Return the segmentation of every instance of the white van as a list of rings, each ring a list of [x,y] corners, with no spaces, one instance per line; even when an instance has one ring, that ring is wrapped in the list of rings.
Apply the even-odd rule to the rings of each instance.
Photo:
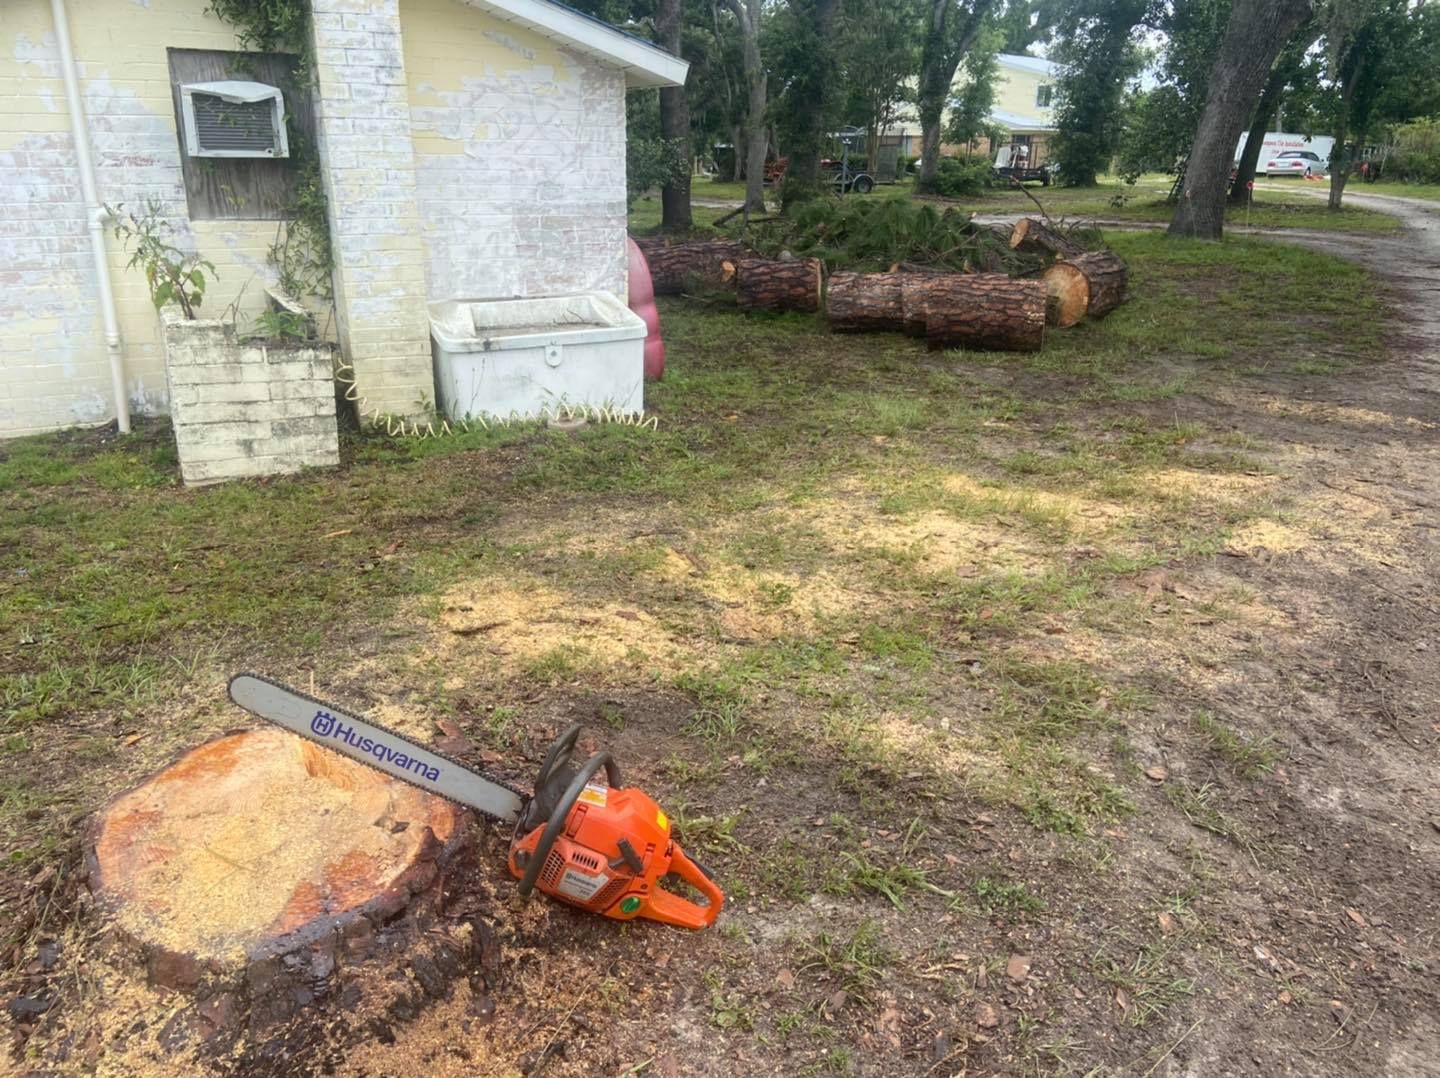
[[[1335,138],[1328,136],[1307,136],[1302,134],[1279,132],[1267,132],[1264,137],[1261,153],[1256,166],[1257,175],[1267,175],[1267,163],[1284,153],[1302,151],[1315,154],[1323,166],[1319,171],[1326,171]],[[1248,137],[1246,133],[1241,135],[1234,154],[1234,164],[1237,168]]]

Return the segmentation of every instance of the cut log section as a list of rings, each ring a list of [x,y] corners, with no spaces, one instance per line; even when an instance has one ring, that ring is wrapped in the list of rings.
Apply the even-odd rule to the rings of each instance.
[[[840,332],[864,332],[899,331],[903,330],[902,273],[875,273],[835,272],[828,280],[826,295],[827,316],[833,329]]]
[[[1087,316],[1094,319],[1102,318],[1125,300],[1129,272],[1124,261],[1112,252],[1098,251],[1060,261],[1044,270],[1040,277],[1048,295],[1047,319],[1052,326],[1071,327]]]
[[[338,965],[368,958],[372,950],[403,952],[406,940],[383,941],[407,924],[412,935],[424,929],[439,904],[444,876],[474,844],[466,810],[278,729],[235,733],[199,746],[99,812],[90,822],[85,845],[92,890],[124,942],[139,948],[151,984],[242,1000],[252,1026],[283,1020],[333,987]]]
[[[650,236],[636,240],[647,259],[656,295],[672,295],[702,289],[729,286],[734,275],[733,266],[745,253],[741,243],[729,240],[717,240],[667,245]]]
[[[822,262],[817,258],[808,258],[785,261],[746,257],[736,262],[737,304],[741,310],[763,309],[777,311],[815,312],[819,310],[822,279]]]
[[[1042,348],[1046,319],[1046,291],[1042,282],[1035,280],[1016,280],[1001,274],[950,275],[942,284],[933,285],[924,302],[928,342],[935,348],[963,347],[977,349],[1034,352]]]
[[[906,273],[901,276],[902,329],[907,335],[922,338],[927,335],[928,312],[930,303],[937,300],[942,301],[949,293],[952,282],[969,278],[974,275],[947,273]]]
[[[1014,225],[1010,234],[1008,244],[1011,249],[1031,248],[1040,250],[1056,256],[1069,257],[1080,255],[1085,251],[1085,247],[1038,218],[1024,218]]]

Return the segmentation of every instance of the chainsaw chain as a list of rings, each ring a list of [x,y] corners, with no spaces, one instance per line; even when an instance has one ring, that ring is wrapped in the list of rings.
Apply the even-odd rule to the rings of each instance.
[[[516,794],[522,801],[521,817],[532,796],[510,782],[471,766],[434,746],[423,743],[407,735],[394,730],[368,717],[356,715],[366,723],[401,741],[447,761],[460,769]],[[344,713],[347,709],[317,698],[290,685],[250,671],[242,671],[243,676],[251,677],[308,701],[320,708]],[[395,781],[404,782],[404,780],[359,757],[338,752],[323,740],[309,733],[303,733],[288,726],[279,726],[287,732],[302,737],[342,758],[365,766]],[[425,787],[416,786],[428,794],[450,802],[500,824],[510,822],[477,807]],[[251,714],[255,714],[237,703],[236,705]],[[255,715],[265,721],[264,716]]]

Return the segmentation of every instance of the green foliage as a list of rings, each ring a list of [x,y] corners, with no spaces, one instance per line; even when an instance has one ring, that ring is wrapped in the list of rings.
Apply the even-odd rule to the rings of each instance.
[[[909,93],[907,84],[918,67],[920,36],[924,21],[919,0],[888,0],[882,4],[869,0],[842,0],[835,53],[841,70],[842,115],[846,121],[865,128],[872,152],[877,147],[879,132],[891,125]]]
[[[647,192],[683,177],[688,168],[680,141],[667,140],[661,136],[659,124],[658,91],[630,92],[627,96],[627,138],[626,153],[627,203],[632,205]]]
[[[984,159],[964,159],[956,157],[943,157],[939,160],[934,178],[917,184],[917,189],[924,193],[952,198],[973,197],[979,196],[991,185],[993,174],[989,161]]]
[[[1412,183],[1440,183],[1440,120],[1427,120],[1404,125],[1397,131],[1394,140],[1394,152],[1385,165],[1388,177]]]
[[[1189,117],[1186,106],[1176,89],[1170,86],[1161,86],[1148,91],[1133,91],[1126,97],[1124,128],[1117,145],[1116,172],[1128,183],[1133,183],[1143,174],[1153,172],[1173,173],[1183,158],[1193,131],[1184,129]]]
[[[1094,4],[1084,0],[1066,20],[1065,34],[1055,56],[1063,65],[1057,87],[1056,134],[1052,145],[1061,183],[1092,187],[1098,175],[1108,171],[1117,146],[1123,123],[1122,104],[1127,83],[1139,73],[1143,58],[1132,37],[1147,9],[1146,0],[1121,0],[1117,3]]]
[[[313,297],[327,302],[333,299],[333,254],[329,229],[327,202],[317,152],[307,142],[289,114],[286,118],[291,166],[297,170],[285,209],[285,217],[267,254],[276,271],[280,288],[294,298]],[[242,47],[261,52],[294,52],[300,56],[298,78],[308,79],[312,52],[310,22],[311,8],[308,0],[211,0],[207,12],[234,27]]]
[[[998,50],[1003,36],[994,29],[982,32],[964,63],[964,79],[953,91],[950,113],[945,132],[946,138],[951,142],[963,144],[991,134],[987,118],[994,104]]]
[[[318,157],[311,148],[302,145],[299,154],[299,170],[286,207],[287,218],[278,228],[276,238],[269,251],[269,260],[276,267],[280,289],[293,298],[315,297],[327,301],[333,298],[333,255],[328,219],[328,202],[324,189]],[[298,145],[292,133],[292,146]]]
[[[164,236],[173,230],[159,203],[150,200],[142,217],[132,212],[121,216],[124,206],[106,209],[114,221],[114,235],[124,243],[127,249],[134,245],[127,268],[142,267],[152,300],[157,310],[172,302],[178,304],[187,319],[196,319],[195,309],[202,304],[207,283],[205,273],[216,276],[214,265],[193,253],[186,253],[167,242]]]
[[[309,339],[312,335],[312,321],[308,315],[302,312],[283,310],[269,310],[255,317],[252,329],[255,335],[278,340],[296,341]]]
[[[210,0],[207,12],[236,28],[240,44],[245,49],[260,52],[293,51],[308,56],[310,4],[305,0]]]
[[[791,219],[752,225],[754,247],[761,253],[774,257],[787,250],[797,255],[821,258],[830,269],[883,271],[900,262],[959,271],[997,264],[993,260],[1017,258],[990,230],[971,225],[968,214],[957,209],[939,210],[936,206],[904,198],[844,199],[825,198],[805,206]]]

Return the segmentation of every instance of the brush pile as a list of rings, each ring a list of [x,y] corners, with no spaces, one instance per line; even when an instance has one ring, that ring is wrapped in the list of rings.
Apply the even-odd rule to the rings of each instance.
[[[1039,351],[1046,326],[1069,327],[1086,318],[1099,319],[1124,300],[1128,280],[1124,261],[1103,247],[1099,232],[1028,217],[1013,225],[978,225],[969,213],[898,198],[882,199],[816,200],[791,217],[751,223],[745,253],[734,239],[670,245],[653,236],[638,241],[654,267],[657,294],[734,285],[741,309],[827,311],[833,329],[844,332],[896,331],[927,338],[932,346]]]

